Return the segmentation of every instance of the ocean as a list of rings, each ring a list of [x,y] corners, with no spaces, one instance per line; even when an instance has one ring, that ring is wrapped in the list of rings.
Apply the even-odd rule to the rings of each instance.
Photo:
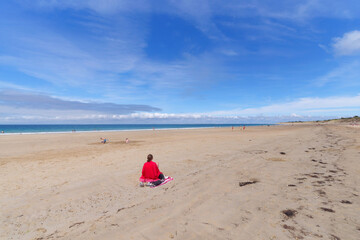
[[[269,125],[271,124],[44,124],[38,125],[0,125],[0,134],[25,134],[48,133],[56,133],[79,132],[85,132],[108,131],[121,131],[142,130],[146,130],[173,129],[203,128],[231,127],[254,126]]]

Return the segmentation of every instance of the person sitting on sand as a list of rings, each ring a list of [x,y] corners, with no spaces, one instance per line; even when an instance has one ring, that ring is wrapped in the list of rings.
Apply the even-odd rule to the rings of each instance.
[[[158,164],[152,161],[153,159],[153,155],[151,154],[150,153],[147,157],[147,162],[145,162],[143,166],[141,179],[153,180],[149,185],[151,186],[152,184],[156,186],[162,183],[165,179],[165,177],[162,172],[161,173],[158,167]],[[142,182],[141,181],[140,186],[144,186],[144,183]]]
[[[104,143],[105,144],[107,140],[106,138],[102,138],[101,136],[100,140],[101,138],[101,143]]]
[[[127,137],[125,141],[126,144],[129,143],[129,139]]]

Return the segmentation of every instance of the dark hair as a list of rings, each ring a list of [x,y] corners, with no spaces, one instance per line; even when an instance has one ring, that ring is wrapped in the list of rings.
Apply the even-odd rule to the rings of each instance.
[[[147,162],[149,162],[153,160],[153,155],[151,154],[150,153],[147,157]]]

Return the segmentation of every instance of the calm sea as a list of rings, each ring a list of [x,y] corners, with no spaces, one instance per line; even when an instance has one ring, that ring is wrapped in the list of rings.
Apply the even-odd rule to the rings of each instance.
[[[141,130],[164,129],[175,129],[198,128],[206,128],[227,127],[231,127],[254,126],[269,125],[267,124],[78,124],[74,125],[68,124],[52,124],[50,125],[0,125],[0,135],[3,130],[5,134],[16,134],[23,133],[21,134],[42,133],[63,133],[76,131],[77,132],[107,131],[118,131]]]

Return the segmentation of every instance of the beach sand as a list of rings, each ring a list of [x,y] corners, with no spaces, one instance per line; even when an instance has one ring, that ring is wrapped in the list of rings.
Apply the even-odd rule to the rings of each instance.
[[[245,239],[360,239],[360,129],[339,125],[296,124],[296,125],[249,127],[244,131],[237,127],[233,132],[230,128],[145,131],[18,135],[0,135],[0,239]],[[154,161],[160,163],[160,169],[166,175],[174,177],[173,181],[157,188],[139,187],[139,177],[148,153],[154,154]],[[100,143],[100,136],[110,140],[105,144]],[[126,136],[131,140],[129,144],[124,143]]]

